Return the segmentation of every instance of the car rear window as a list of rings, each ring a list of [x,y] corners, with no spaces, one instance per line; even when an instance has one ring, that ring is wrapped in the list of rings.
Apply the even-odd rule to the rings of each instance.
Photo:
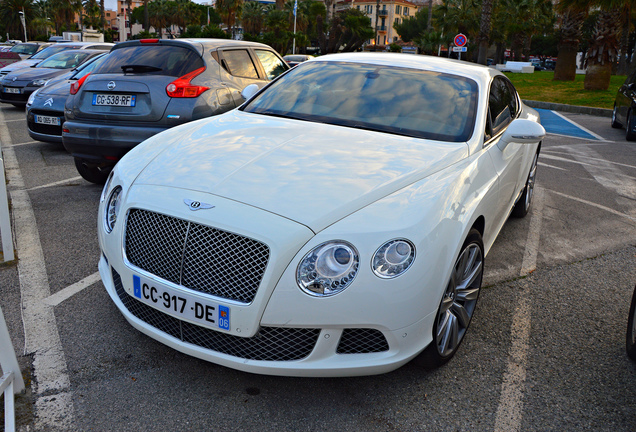
[[[32,44],[23,44],[21,45],[17,45],[10,49],[10,51],[15,53],[22,54],[32,54],[36,52],[38,48],[38,45]]]
[[[101,74],[124,73],[145,74],[161,75],[179,77],[205,66],[199,55],[193,51],[184,47],[160,45],[134,45],[112,50],[107,59],[98,67],[94,70],[93,74]]]
[[[264,91],[241,108],[247,112],[298,119],[390,133],[414,137],[456,142],[464,142],[471,138],[474,129],[478,91],[477,83],[471,79],[455,75],[421,70],[377,65],[340,62],[311,62],[302,63],[274,82]]]

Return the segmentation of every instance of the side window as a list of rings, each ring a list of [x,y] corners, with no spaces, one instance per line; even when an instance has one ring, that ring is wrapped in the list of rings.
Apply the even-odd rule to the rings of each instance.
[[[510,88],[504,80],[496,76],[491,85],[489,97],[489,107],[488,111],[490,120],[490,131],[486,131],[487,136],[493,136],[497,134],[511,122],[514,115],[516,115],[515,109],[516,105],[516,97],[511,93]]]
[[[275,78],[279,75],[287,70],[287,68],[279,58],[275,54],[271,52],[266,50],[256,49],[255,52],[260,61],[269,81]]]
[[[248,78],[259,79],[258,72],[247,50],[240,49],[238,50],[231,50],[223,51],[223,59],[226,64],[230,74],[234,76]]]

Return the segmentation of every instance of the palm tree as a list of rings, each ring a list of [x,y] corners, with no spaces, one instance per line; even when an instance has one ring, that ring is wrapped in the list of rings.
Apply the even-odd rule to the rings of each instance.
[[[241,17],[241,23],[245,33],[255,36],[259,35],[263,27],[265,17],[263,5],[255,1],[249,1],[244,4]]]
[[[489,45],[493,0],[483,0],[482,3],[478,40],[479,46],[478,63],[486,65],[487,61],[487,52]]]
[[[167,9],[166,0],[156,0],[151,2],[148,6],[149,12],[149,24],[158,32],[159,38],[162,38],[163,33],[163,29],[168,25],[168,13]]]
[[[561,10],[560,17],[560,35],[559,39],[557,60],[553,80],[558,81],[574,81],[576,76],[576,59],[580,43],[582,33],[581,31],[583,23],[587,15],[587,8],[580,9],[575,7],[571,7],[563,9],[559,4]]]
[[[607,9],[602,8],[599,14],[598,20],[595,28],[593,40],[587,54],[587,64],[586,73],[584,81],[584,89],[589,90],[608,90],[612,72],[612,64],[616,61],[618,53],[618,43],[619,25],[621,21],[621,8],[609,6]]]
[[[233,28],[242,10],[243,0],[217,0],[215,5],[215,9],[216,9],[223,22],[227,27],[229,35],[233,35]]]

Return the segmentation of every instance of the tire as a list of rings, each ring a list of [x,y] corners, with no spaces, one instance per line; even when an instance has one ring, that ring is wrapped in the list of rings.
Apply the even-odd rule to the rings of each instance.
[[[83,178],[89,182],[102,185],[106,182],[108,176],[113,167],[114,166],[108,165],[103,165],[93,164],[86,161],[82,159],[74,158],[75,164],[77,170],[81,176]]]
[[[629,141],[636,141],[636,128],[636,119],[631,110],[628,113],[627,117],[626,134],[626,140]]]
[[[526,216],[530,209],[534,193],[536,179],[536,175],[539,152],[538,150],[534,157],[523,192],[513,209],[510,215],[516,218],[522,218]]]
[[[464,242],[439,306],[433,328],[433,340],[417,359],[420,364],[426,368],[435,368],[444,365],[454,356],[463,340],[475,310],[482,282],[484,263],[484,250],[482,238],[479,232],[473,227]]]
[[[611,120],[611,127],[614,128],[618,129],[622,128],[623,125],[617,119],[617,109],[616,104],[614,104]]]
[[[636,362],[636,287],[632,298],[631,304],[629,312],[627,328],[626,337],[626,352],[629,358]]]

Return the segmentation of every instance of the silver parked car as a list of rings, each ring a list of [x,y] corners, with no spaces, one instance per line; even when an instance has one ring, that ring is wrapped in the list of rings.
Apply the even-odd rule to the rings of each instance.
[[[66,50],[77,49],[88,49],[109,51],[114,45],[113,43],[97,42],[66,42],[51,45],[45,48],[28,58],[8,65],[0,69],[0,78],[3,76],[20,69],[34,66],[53,55]]]
[[[287,63],[269,46],[258,43],[219,39],[187,39],[169,40],[147,39],[119,43],[112,50],[107,59],[84,80],[78,81],[79,88],[66,100],[65,119],[62,135],[64,147],[73,155],[80,175],[90,182],[103,183],[115,163],[136,145],[159,132],[180,124],[229,111],[243,103],[242,90],[251,83],[262,86],[289,69]]]

